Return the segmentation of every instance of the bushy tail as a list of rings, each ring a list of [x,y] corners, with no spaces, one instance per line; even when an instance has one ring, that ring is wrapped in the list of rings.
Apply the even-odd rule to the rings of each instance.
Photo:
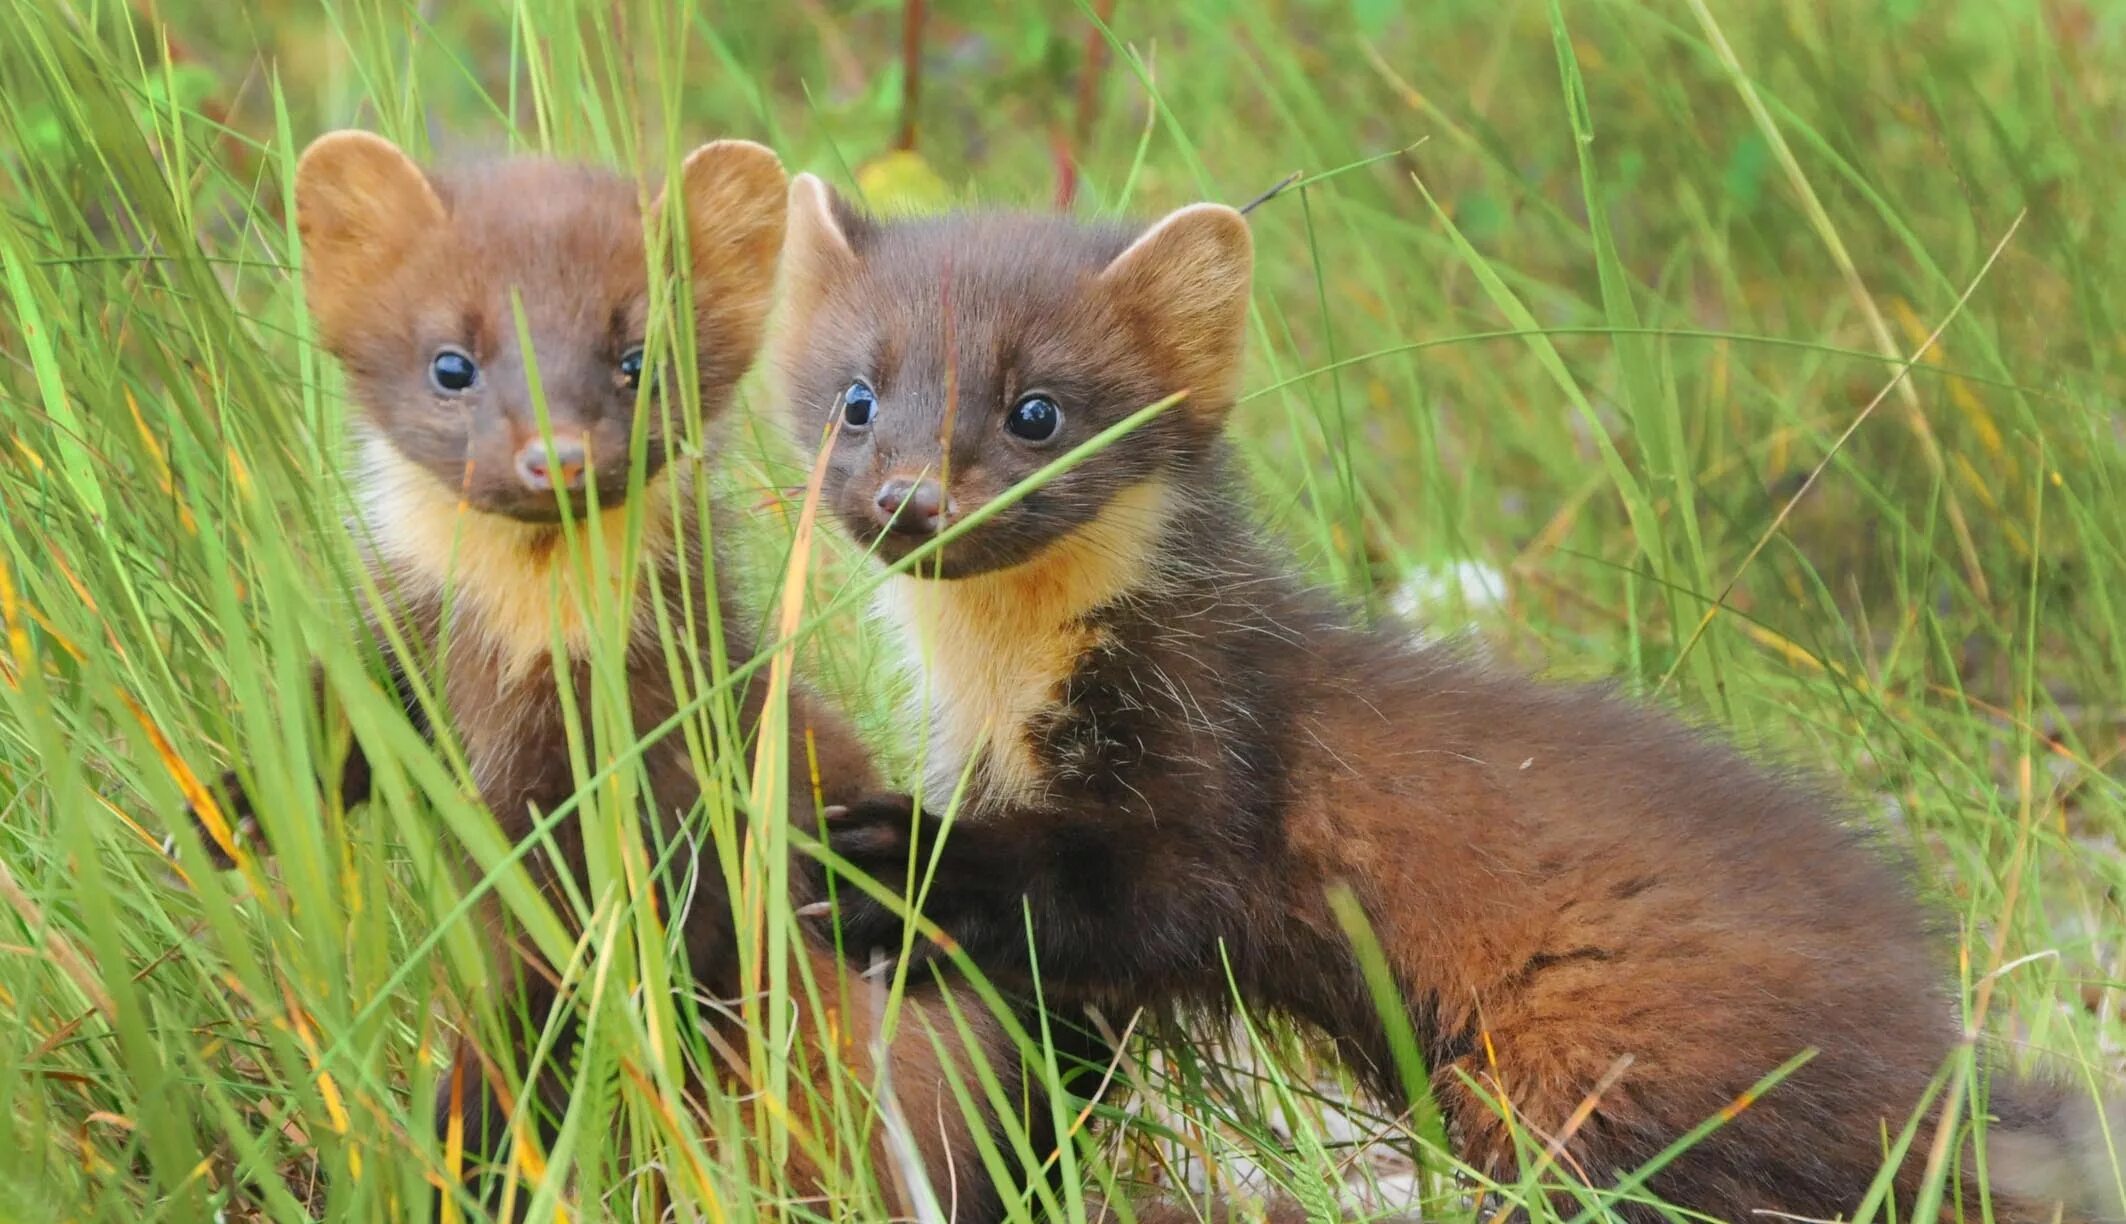
[[[1986,1151],[1989,1179],[1995,1193],[2036,1204],[2063,1205],[2067,1220],[2099,1224],[2126,1224],[2126,1102],[2114,1097],[2098,1102],[2085,1091],[2020,1083],[1997,1086],[1991,1102],[1997,1120],[1986,1128]]]

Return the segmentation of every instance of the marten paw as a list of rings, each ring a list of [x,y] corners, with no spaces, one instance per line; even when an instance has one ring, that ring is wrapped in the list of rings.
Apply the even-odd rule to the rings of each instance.
[[[920,873],[923,860],[912,855],[927,855],[937,823],[928,815],[918,815],[911,799],[904,795],[878,795],[847,806],[830,807],[824,811],[825,846],[839,860],[888,888],[906,886],[912,861]],[[844,947],[862,950],[900,946],[905,922],[902,909],[880,901],[844,878],[833,903],[819,902],[801,911],[808,917],[822,919],[828,928],[838,928]],[[834,869],[822,864],[822,875],[832,874]]]
[[[868,797],[850,805],[825,809],[826,846],[843,861],[885,884],[906,879],[910,868],[912,850],[927,853],[939,823],[926,814],[918,814],[911,797],[894,793]]]
[[[843,892],[821,938],[834,945],[849,964],[866,966],[858,971],[863,978],[877,980],[893,974],[904,961],[910,974],[920,979],[928,975],[928,964],[947,959],[948,949],[917,932],[911,939],[907,931],[908,921],[897,907],[881,904],[869,897]]]
[[[237,846],[256,848],[259,841],[259,829],[254,807],[236,772],[232,770],[225,773],[213,786],[217,805],[233,836]],[[227,848],[208,830],[197,808],[188,804],[185,816],[216,867],[226,869],[236,865]],[[163,839],[162,851],[173,860],[178,852],[175,833]]]
[[[832,901],[820,901],[801,907],[797,912],[800,917],[813,922],[821,938],[839,945],[846,954],[857,956],[901,948],[906,922],[901,908],[880,901],[845,883]],[[914,957],[921,959],[927,955],[925,942],[918,937],[913,950]]]

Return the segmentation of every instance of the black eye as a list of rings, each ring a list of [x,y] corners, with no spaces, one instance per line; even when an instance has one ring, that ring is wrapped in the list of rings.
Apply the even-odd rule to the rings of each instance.
[[[1062,420],[1062,411],[1054,401],[1046,396],[1037,394],[1024,397],[1013,406],[1006,418],[1005,424],[1008,432],[1023,441],[1034,444],[1044,443],[1052,439],[1059,431]]]
[[[856,380],[844,391],[841,398],[842,416],[846,427],[852,429],[868,428],[876,415],[877,401],[874,391],[863,380]]]
[[[472,387],[477,380],[478,368],[472,358],[461,349],[449,347],[438,352],[432,360],[430,371],[431,382],[437,390],[449,394],[462,392]]]
[[[618,364],[618,369],[626,389],[634,392],[640,387],[644,364],[643,353],[640,347],[630,349],[622,355]]]

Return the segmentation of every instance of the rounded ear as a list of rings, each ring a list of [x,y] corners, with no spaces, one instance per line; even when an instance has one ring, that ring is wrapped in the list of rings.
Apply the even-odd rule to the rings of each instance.
[[[845,219],[853,216],[829,186],[813,174],[801,173],[791,182],[789,194],[790,229],[785,258],[785,274],[790,326],[801,331],[828,292],[856,271],[859,261]]]
[[[773,296],[776,266],[784,241],[786,217],[786,175],[778,156],[763,145],[743,140],[718,140],[698,147],[683,162],[678,185],[686,228],[697,332],[715,341],[702,354],[702,360],[735,364],[728,376],[734,381],[750,363],[760,343]]]
[[[306,297],[328,345],[334,345],[376,285],[396,272],[419,241],[447,220],[442,202],[420,168],[392,142],[366,131],[344,130],[323,135],[310,144],[298,161],[295,177],[296,216],[303,257]]]
[[[1252,275],[1252,240],[1244,217],[1225,205],[1202,203],[1180,208],[1149,228],[1099,273],[1098,281],[1120,311],[1165,360],[1176,388],[1190,392],[1181,410],[1215,425],[1230,407],[1240,372]]]

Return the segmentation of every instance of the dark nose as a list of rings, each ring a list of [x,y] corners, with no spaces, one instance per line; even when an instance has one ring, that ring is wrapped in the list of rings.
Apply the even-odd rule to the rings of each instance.
[[[887,479],[877,492],[874,505],[874,515],[878,522],[899,534],[923,536],[936,534],[953,514],[955,505],[937,480],[926,477],[920,479],[896,476]]]
[[[586,449],[581,439],[556,437],[551,452],[542,439],[534,438],[519,450],[515,462],[517,474],[526,488],[542,491],[560,487],[572,490],[581,489],[586,461]]]

